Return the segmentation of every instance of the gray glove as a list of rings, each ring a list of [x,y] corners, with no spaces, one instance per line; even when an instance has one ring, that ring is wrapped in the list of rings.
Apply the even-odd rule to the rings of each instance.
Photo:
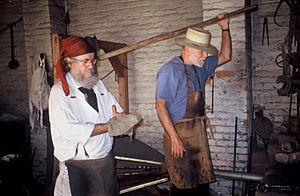
[[[115,136],[128,135],[132,138],[134,130],[137,126],[139,126],[142,119],[140,116],[138,116],[131,114],[127,114],[125,115],[120,115],[112,117],[107,123],[108,127],[108,132],[110,136]]]

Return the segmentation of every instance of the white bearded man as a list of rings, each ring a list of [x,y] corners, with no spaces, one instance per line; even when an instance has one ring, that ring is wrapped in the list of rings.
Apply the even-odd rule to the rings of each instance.
[[[156,98],[156,108],[158,116],[164,128],[164,151],[165,159],[172,185],[170,195],[209,195],[209,183],[214,182],[216,179],[213,170],[207,137],[206,126],[207,118],[205,114],[205,83],[208,77],[212,76],[216,68],[231,60],[231,38],[229,28],[229,20],[224,12],[218,15],[219,23],[222,31],[222,41],[220,53],[214,46],[210,44],[211,38],[210,32],[205,30],[193,27],[188,29],[185,37],[175,39],[176,43],[182,47],[181,56],[174,57],[169,62],[162,66],[157,75]]]
[[[114,116],[121,115],[123,111],[119,104],[113,96],[104,85],[102,81],[98,80],[96,66],[97,61],[95,49],[83,38],[74,36],[70,36],[62,40],[60,52],[60,58],[57,63],[55,68],[60,81],[52,87],[49,100],[49,113],[51,128],[51,134],[54,147],[54,155],[59,161],[59,166],[60,170],[56,181],[54,195],[64,196],[73,195],[97,195],[108,196],[118,195],[119,191],[115,167],[115,161],[112,153],[113,137],[109,136],[107,124],[108,120]]]

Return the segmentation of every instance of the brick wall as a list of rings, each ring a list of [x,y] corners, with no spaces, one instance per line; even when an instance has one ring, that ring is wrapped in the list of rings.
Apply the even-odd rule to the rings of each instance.
[[[230,28],[232,39],[232,47],[233,51],[232,56],[232,61],[217,69],[214,84],[214,100],[213,113],[208,112],[208,116],[211,117],[212,124],[215,128],[215,137],[209,139],[210,146],[214,167],[217,169],[233,171],[234,149],[235,118],[237,117],[237,146],[236,171],[246,171],[247,163],[248,144],[247,129],[247,87],[245,56],[245,17],[243,15],[230,20]],[[203,8],[204,20],[217,16],[218,13],[226,11],[227,12],[231,12],[244,6],[244,1],[232,0],[224,2],[225,1],[211,1],[203,0]],[[232,181],[228,180],[218,179],[218,182],[212,184],[211,186],[214,190],[216,195],[231,195]],[[220,27],[217,25],[213,25],[205,28],[212,32],[213,38],[212,43],[218,48],[220,48],[221,34]],[[206,87],[207,95],[206,102],[211,110],[212,106],[211,93],[212,86],[210,82]],[[236,184],[236,194],[240,195],[241,184]]]
[[[64,26],[61,21],[63,21],[64,17],[64,3],[61,1],[56,1],[40,0],[38,1],[23,1],[24,32],[25,45],[26,53],[27,72],[28,88],[30,88],[31,81],[31,77],[33,72],[37,67],[40,53],[46,53],[48,62],[50,70],[53,64],[52,55],[51,38],[51,33],[59,33],[64,32]],[[38,183],[44,183],[45,179],[47,164],[47,143],[49,148],[50,144],[47,140],[47,136],[46,132],[50,129],[44,129],[40,130],[34,129],[31,132],[31,145],[33,157],[33,173],[34,177]]]
[[[46,53],[47,59],[51,61],[51,48],[50,25],[49,6],[47,0],[41,0],[37,1],[23,1],[24,32],[25,45],[26,53],[27,75],[28,83],[29,84],[28,88],[30,88],[31,81],[31,77],[34,71],[37,67],[40,53]],[[47,135],[46,133],[47,129],[31,129],[31,140],[33,160],[33,173],[35,180],[39,183],[44,183],[45,176],[45,172],[47,167],[47,159],[46,155],[47,149]]]
[[[1,39],[0,50],[1,55],[0,58],[0,114],[3,113],[3,114],[8,113],[19,117],[23,119],[28,119],[28,89],[27,72],[26,55],[24,35],[24,21],[20,21],[13,27],[14,39],[15,55],[15,59],[19,61],[20,66],[16,69],[13,70],[9,69],[8,64],[11,59],[11,51],[10,30],[9,28],[0,34],[0,41]],[[7,24],[10,24],[16,21],[23,16],[22,1],[18,0],[4,0],[0,2],[0,10],[1,8],[0,17],[1,17],[0,24],[0,30],[1,30],[7,27]]]
[[[260,8],[253,16],[253,66],[253,82],[254,104],[259,105],[265,108],[264,114],[274,123],[274,127],[278,129],[282,123],[287,124],[290,98],[287,96],[279,96],[276,91],[282,87],[282,83],[275,83],[278,76],[282,75],[282,69],[277,66],[275,62],[275,57],[282,52],[278,50],[277,45],[283,43],[288,33],[289,11],[287,4],[283,3],[278,12],[276,19],[277,21],[283,27],[280,27],[274,24],[273,15],[278,4],[277,2],[267,3],[271,1],[262,1]],[[262,45],[263,23],[265,17],[268,21],[269,37],[269,46],[267,43],[267,38],[265,33],[264,45]],[[292,97],[294,101],[292,114],[295,115],[295,102],[296,98]]]

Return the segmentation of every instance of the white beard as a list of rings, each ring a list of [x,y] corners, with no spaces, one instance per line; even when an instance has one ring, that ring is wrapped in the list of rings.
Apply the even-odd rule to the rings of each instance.
[[[99,79],[98,79],[95,69],[91,71],[90,75],[87,77],[76,69],[74,69],[70,71],[71,75],[73,76],[74,80],[81,84],[81,86],[86,88],[91,89],[96,85]]]
[[[189,59],[192,64],[199,67],[203,67],[204,61],[204,60],[199,61],[199,60],[195,55],[191,54],[189,54]]]

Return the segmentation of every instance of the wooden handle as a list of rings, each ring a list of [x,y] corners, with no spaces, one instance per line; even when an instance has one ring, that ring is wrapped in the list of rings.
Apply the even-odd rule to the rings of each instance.
[[[215,24],[220,20],[216,17],[206,21],[185,27],[174,31],[158,35],[141,41],[131,45],[106,53],[102,55],[100,55],[100,60],[104,60],[115,56],[141,48],[154,43],[176,37],[185,33],[189,27],[193,27],[194,26],[203,28],[204,27],[210,25]],[[230,18],[235,17],[248,12],[252,12],[258,10],[258,6],[259,5],[255,4],[254,5],[245,7],[232,12],[228,13],[228,17]]]

